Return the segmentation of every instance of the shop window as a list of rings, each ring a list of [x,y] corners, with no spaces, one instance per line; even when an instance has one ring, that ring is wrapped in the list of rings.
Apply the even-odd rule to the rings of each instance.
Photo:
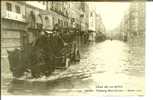
[[[16,5],[15,7],[16,13],[20,14],[21,12],[20,6]]]
[[[12,4],[10,3],[6,3],[6,8],[8,11],[12,11]]]

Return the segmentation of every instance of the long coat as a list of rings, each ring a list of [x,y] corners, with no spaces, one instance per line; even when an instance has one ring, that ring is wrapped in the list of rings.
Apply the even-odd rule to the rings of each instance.
[[[54,36],[53,37],[52,41],[53,45],[52,43],[53,49],[53,50],[56,56],[57,56],[61,55],[59,53],[64,47],[64,41],[61,39],[63,38],[58,35],[56,35]]]

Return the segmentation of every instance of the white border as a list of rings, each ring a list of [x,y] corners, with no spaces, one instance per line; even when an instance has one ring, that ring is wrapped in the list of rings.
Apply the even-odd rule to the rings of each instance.
[[[94,100],[92,99],[97,100],[124,100],[122,99],[127,100],[150,100],[153,96],[153,2],[147,2],[146,5],[146,50],[145,48],[146,54],[146,62],[145,69],[146,67],[145,73],[146,71],[145,78],[145,96],[143,97],[139,97],[133,96],[135,97],[130,96],[132,97],[126,96],[128,97],[112,97],[96,96],[92,96],[94,97],[88,96],[68,96],[70,97],[62,96],[57,96],[59,97],[51,96],[2,96],[2,100],[35,100],[33,99],[42,100],[65,100],[63,99],[70,100]]]

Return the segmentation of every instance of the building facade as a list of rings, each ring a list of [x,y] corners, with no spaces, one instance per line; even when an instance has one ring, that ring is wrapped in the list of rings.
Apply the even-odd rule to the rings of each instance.
[[[46,13],[49,14],[51,19],[52,19],[52,23],[51,23],[53,27],[55,24],[59,24],[59,26],[63,28],[67,28],[68,26],[69,19],[68,16],[69,2],[64,2],[50,1],[51,2],[47,2],[47,7],[48,5],[47,9],[48,7],[47,11],[50,11]]]
[[[64,28],[74,28],[78,30],[77,34],[78,38],[77,38],[80,42],[80,36],[82,37],[83,35],[81,34],[88,32],[90,32],[90,41],[94,41],[96,33],[96,28],[95,23],[96,25],[95,16],[95,9],[89,9],[92,7],[86,2],[67,2],[47,1],[5,1],[1,2],[1,53],[1,66],[7,67],[8,67],[9,70],[8,55],[7,51],[13,50],[16,49],[21,49],[25,47],[25,46],[29,44],[33,44],[36,39],[40,36],[42,30],[53,30],[55,24],[59,25],[61,29]],[[3,71],[3,67],[2,68]]]
[[[26,25],[27,32],[27,40],[29,44],[30,42],[30,44],[38,38],[40,34],[40,31],[44,28],[48,26],[49,26],[50,20],[48,16],[49,15],[43,15],[42,12],[44,12],[46,9],[46,3],[42,2],[35,1],[29,2],[31,1],[27,1],[25,2],[26,8],[26,12],[25,10],[26,16],[27,27]]]
[[[95,41],[96,33],[96,14],[95,7],[91,4],[93,3],[89,3],[89,18],[88,22],[89,20],[89,25],[88,29],[89,33],[89,41],[93,41],[94,42]]]
[[[143,2],[131,2],[129,9],[125,14],[120,24],[120,32],[122,36],[126,36],[130,39],[129,40],[133,38],[140,37],[138,36],[143,36],[144,38],[145,26],[145,3]]]
[[[25,5],[21,2],[5,1],[2,2],[1,11],[2,12],[1,19],[1,47],[2,51],[7,49],[20,48],[24,45],[24,40],[25,42],[24,38],[26,34],[26,30],[25,28],[26,24],[25,11]]]
[[[23,2],[4,1],[2,2],[1,3],[1,71],[5,71],[9,73],[9,69],[8,52],[7,53],[8,49],[10,51],[15,49],[16,48],[20,49],[21,48],[23,47],[25,42],[26,42],[26,31],[25,27],[26,25],[25,10],[25,6]]]
[[[99,34],[104,34],[105,30],[104,24],[103,24],[101,15],[100,14],[96,14],[96,19],[95,20],[96,24],[95,27],[97,36]]]

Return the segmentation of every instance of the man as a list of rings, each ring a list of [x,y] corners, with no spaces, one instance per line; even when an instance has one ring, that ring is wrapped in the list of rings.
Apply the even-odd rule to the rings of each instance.
[[[56,56],[59,56],[60,49],[61,51],[63,47],[64,49],[64,41],[60,35],[59,32],[59,26],[56,24],[53,30],[53,38],[52,43],[53,41],[53,46],[54,52]]]
[[[54,71],[54,67],[53,65],[55,64],[52,64],[53,60],[54,53],[52,51],[51,53],[52,47],[52,45],[50,45],[50,37],[49,33],[42,31],[42,32],[41,36],[37,39],[34,45],[33,55],[34,65],[32,67],[32,73],[34,77],[40,77],[41,75],[42,74],[48,76]]]

